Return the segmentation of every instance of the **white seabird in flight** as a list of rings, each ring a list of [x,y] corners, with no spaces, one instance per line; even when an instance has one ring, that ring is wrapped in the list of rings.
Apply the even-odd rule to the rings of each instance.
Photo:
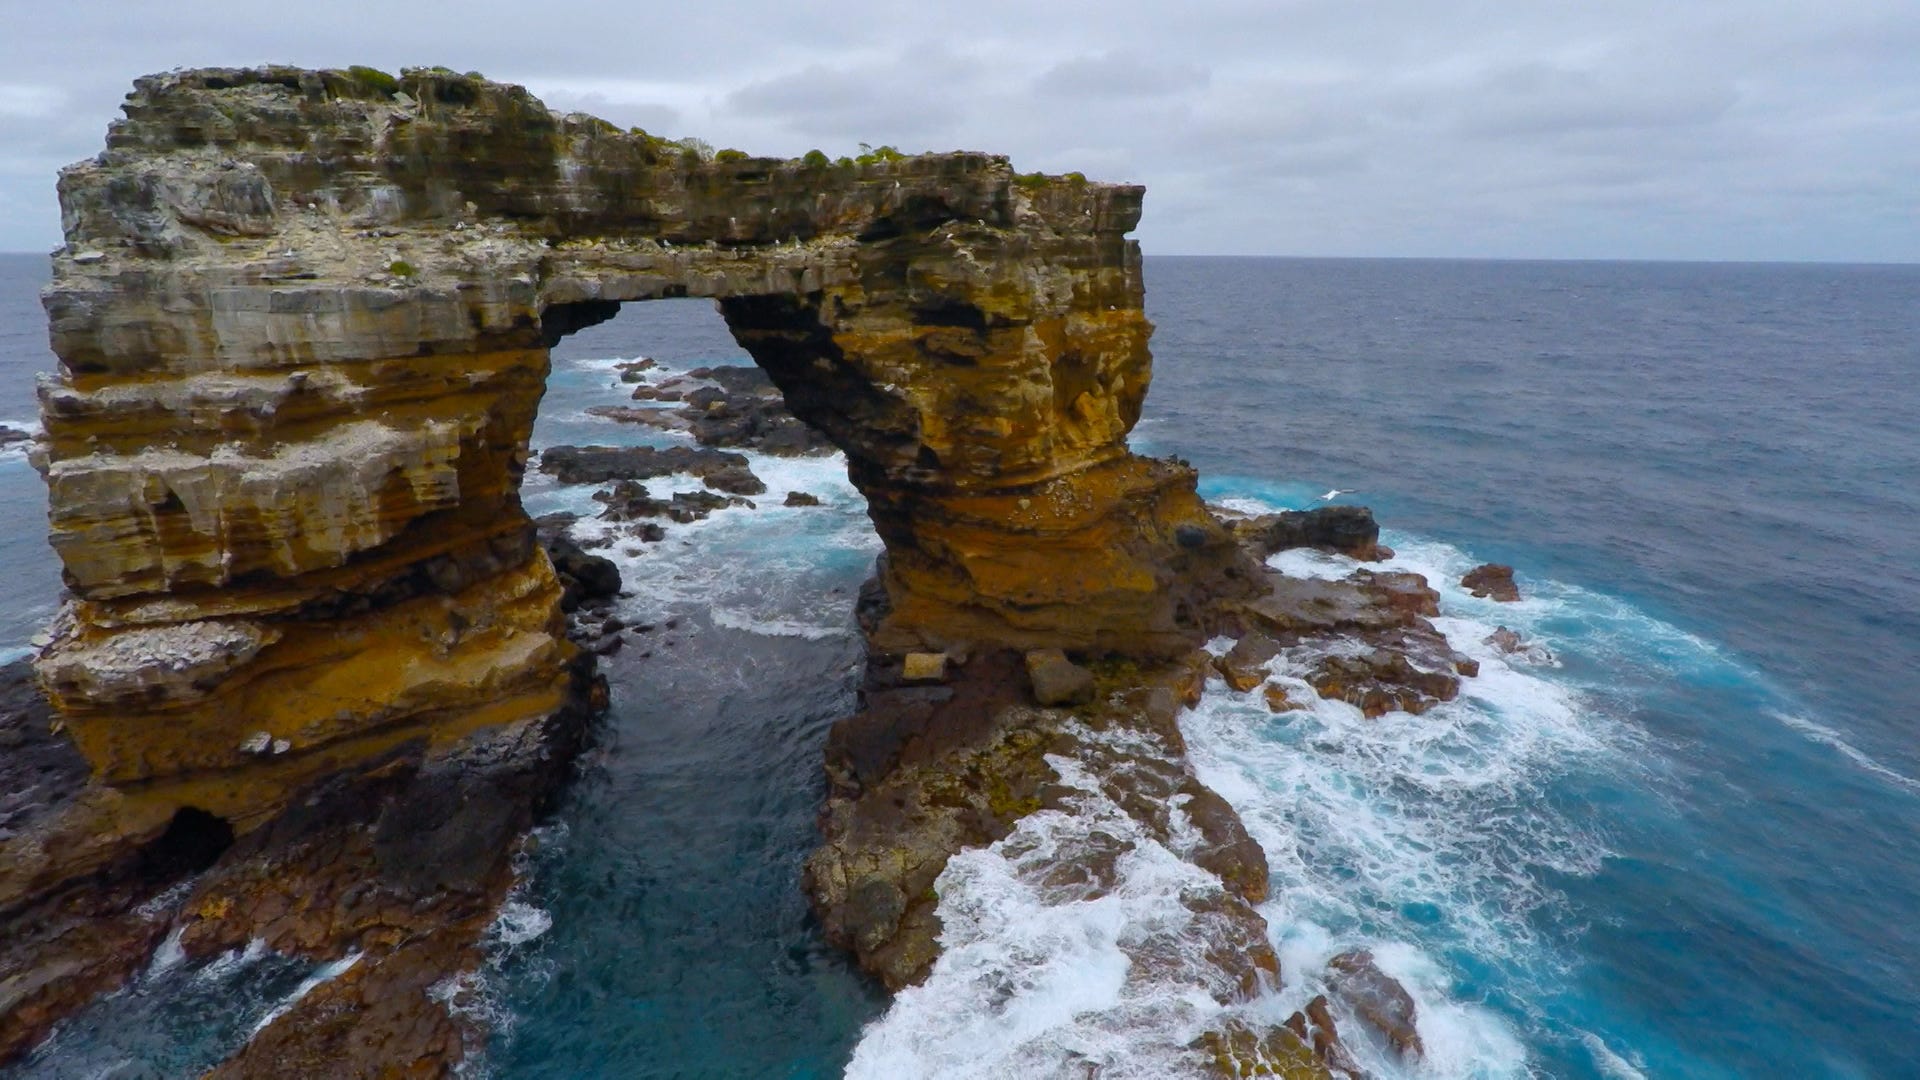
[[[1317,498],[1315,501],[1330,501],[1342,495],[1356,493],[1355,489],[1337,489],[1332,489]]]

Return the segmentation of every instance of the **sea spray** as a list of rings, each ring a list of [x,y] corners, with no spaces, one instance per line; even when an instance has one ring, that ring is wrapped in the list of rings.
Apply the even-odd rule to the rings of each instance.
[[[942,953],[925,983],[900,991],[887,1014],[867,1029],[846,1074],[855,1080],[910,1076],[926,1078],[1100,1076],[1124,1080],[1199,1075],[1202,1059],[1187,1046],[1227,1011],[1194,976],[1214,963],[1206,954],[1219,945],[1201,912],[1223,889],[1220,880],[1156,839],[1108,797],[1082,761],[1051,754],[1046,759],[1069,794],[1065,810],[1042,809],[1020,820],[1010,835],[988,847],[957,852],[937,881]],[[1110,879],[1070,871],[1111,861]],[[1191,831],[1174,827],[1169,838],[1177,846]],[[1080,739],[1100,738],[1086,729],[1073,729]]]

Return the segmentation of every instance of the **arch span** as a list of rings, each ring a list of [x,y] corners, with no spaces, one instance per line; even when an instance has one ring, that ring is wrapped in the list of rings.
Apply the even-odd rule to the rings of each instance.
[[[1192,472],[1127,450],[1151,371],[1136,226],[1143,188],[1015,174],[1003,157],[963,152],[840,164],[702,154],[586,116],[553,114],[523,89],[439,70],[411,70],[395,83],[342,72],[273,68],[182,72],[139,79],[100,156],[64,170],[59,186],[66,238],[45,300],[61,371],[41,386],[51,533],[74,598],[38,664],[45,686],[99,776],[115,785],[199,784],[198,804],[244,824],[297,781],[421,736],[437,740],[555,709],[567,678],[556,585],[517,496],[552,342],[631,301],[709,296],[797,415],[841,447],[885,545],[886,612],[872,634],[876,649],[1035,646],[1156,656],[1186,648],[1195,629],[1188,606],[1234,570],[1235,549],[1195,496]]]

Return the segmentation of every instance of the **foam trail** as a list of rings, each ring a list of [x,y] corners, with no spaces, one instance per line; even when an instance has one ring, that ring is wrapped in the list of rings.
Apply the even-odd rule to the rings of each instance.
[[[1767,710],[1768,715],[1786,727],[1815,742],[1835,750],[1861,769],[1909,792],[1920,793],[1920,781],[1886,766],[1846,741],[1839,733],[1806,717],[1775,710]]]
[[[250,1031],[249,1038],[256,1036],[282,1015],[292,1009],[313,990],[350,970],[359,962],[364,954],[357,950],[339,959],[322,965],[298,985],[290,995],[278,1003],[257,1021]]]
[[[1647,1080],[1645,1073],[1631,1062],[1614,1052],[1599,1036],[1584,1031],[1579,1033],[1580,1041],[1592,1056],[1596,1069],[1610,1080]]]

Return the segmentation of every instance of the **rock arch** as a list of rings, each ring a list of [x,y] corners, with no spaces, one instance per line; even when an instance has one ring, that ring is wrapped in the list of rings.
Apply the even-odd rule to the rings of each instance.
[[[1128,451],[1151,371],[1136,226],[1142,188],[1015,174],[1003,157],[957,153],[835,164],[702,154],[589,117],[553,114],[523,89],[433,68],[402,75],[265,68],[178,72],[139,80],[101,155],[63,171],[59,188],[66,237],[45,302],[61,370],[40,387],[52,539],[73,596],[38,664],[44,686],[98,776],[130,790],[193,789],[193,804],[246,827],[300,782],[413,739],[439,740],[555,710],[567,681],[556,583],[516,494],[553,341],[633,301],[672,296],[714,297],[736,339],[772,376],[793,411],[841,447],[885,545],[886,610],[872,634],[879,650],[1008,645],[1161,656],[1186,648],[1196,628],[1187,606],[1233,570],[1236,550],[1196,498],[1192,471]]]

